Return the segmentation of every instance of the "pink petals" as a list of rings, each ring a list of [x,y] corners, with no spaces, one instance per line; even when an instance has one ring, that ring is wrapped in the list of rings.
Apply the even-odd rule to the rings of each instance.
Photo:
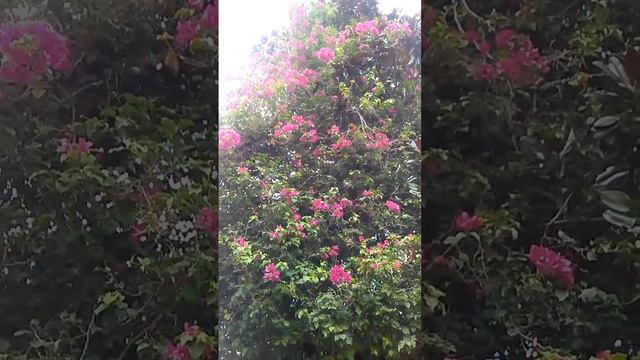
[[[536,267],[538,273],[544,276],[549,276],[556,279],[562,286],[568,288],[572,286],[574,282],[574,273],[571,261],[567,259],[558,253],[546,247],[536,245],[532,245],[529,252],[528,258]]]
[[[334,265],[331,269],[330,271],[330,275],[329,277],[331,282],[335,285],[345,284],[350,282],[352,279],[350,273],[342,268],[342,267],[338,265]]]
[[[482,227],[485,221],[484,219],[478,216],[473,215],[469,215],[467,212],[463,212],[456,217],[455,222],[455,229],[459,231],[467,232],[477,230]]]
[[[219,150],[226,151],[234,148],[241,144],[241,138],[239,134],[233,129],[220,129],[219,132]]]
[[[275,263],[270,263],[272,264],[267,265],[264,270],[263,279],[266,281],[276,282],[280,281],[280,272],[281,271],[277,270]]]

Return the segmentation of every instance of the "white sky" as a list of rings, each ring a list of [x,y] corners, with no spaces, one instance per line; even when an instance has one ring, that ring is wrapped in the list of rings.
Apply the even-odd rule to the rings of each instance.
[[[302,0],[278,0],[272,1],[250,0],[219,0],[219,19],[220,49],[219,54],[220,81],[219,85],[220,93],[220,110],[224,109],[229,100],[229,93],[240,85],[240,81],[234,80],[240,77],[245,77],[250,74],[250,69],[247,69],[253,47],[260,42],[261,36],[267,36],[275,30],[281,30],[289,24],[289,9],[294,5],[310,2]],[[421,0],[378,0],[379,8],[383,14],[388,14],[396,7],[401,14],[412,16],[420,14]]]

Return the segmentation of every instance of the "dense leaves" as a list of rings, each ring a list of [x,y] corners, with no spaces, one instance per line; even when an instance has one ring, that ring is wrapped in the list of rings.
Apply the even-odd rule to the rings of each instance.
[[[217,295],[215,286],[217,217],[206,210],[217,206],[215,159],[215,108],[209,99],[215,98],[215,22],[209,6],[196,10],[180,2],[133,1],[30,1],[26,8],[18,1],[2,1],[0,93],[0,233],[2,237],[0,248],[0,359],[156,359],[190,350],[192,358],[213,358],[216,348],[214,334]],[[203,27],[184,48],[175,46],[172,38],[178,22],[190,18],[201,19]]]
[[[425,6],[423,16],[424,135],[423,182],[424,211],[423,314],[425,358],[586,358],[598,354],[598,358],[622,358],[637,350],[640,290],[638,226],[637,138],[637,54],[632,48],[638,34],[637,23],[625,14],[637,7],[625,1],[434,1]],[[482,220],[473,230],[458,223],[470,224],[472,215]]]

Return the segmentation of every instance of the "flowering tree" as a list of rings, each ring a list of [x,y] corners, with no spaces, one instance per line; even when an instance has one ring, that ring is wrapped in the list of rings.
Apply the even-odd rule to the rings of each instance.
[[[297,356],[330,356],[342,358],[415,358],[419,325],[420,201],[418,188],[419,86],[419,32],[416,19],[385,17],[359,10],[363,5],[353,1],[327,1],[293,9],[290,29],[269,39],[253,54],[258,74],[239,91],[219,131],[220,167],[220,232],[221,354],[226,358],[290,358]]]

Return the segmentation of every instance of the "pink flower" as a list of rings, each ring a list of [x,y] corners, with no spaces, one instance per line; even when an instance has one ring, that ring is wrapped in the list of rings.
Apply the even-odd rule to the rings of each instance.
[[[368,190],[363,190],[362,192],[362,196],[364,197],[368,197],[372,195],[373,193],[372,191]]]
[[[219,11],[218,4],[217,0],[207,6],[204,11],[201,19],[202,25],[205,29],[214,29],[218,27],[219,21]]]
[[[9,24],[0,28],[0,52],[4,58],[0,67],[0,80],[22,86],[30,85],[39,80],[46,74],[48,68],[61,71],[69,70],[71,66],[69,49],[65,38],[55,31],[48,22],[23,21],[17,23]]]
[[[342,205],[338,203],[334,203],[331,207],[331,216],[335,218],[339,219],[343,218],[344,214],[344,209]]]
[[[354,30],[359,33],[368,33],[377,36],[381,33],[380,32],[375,24],[375,20],[370,20],[368,21],[362,22],[355,25]]]
[[[330,281],[335,285],[339,285],[343,283],[349,283],[351,280],[351,276],[349,272],[344,270],[341,266],[337,265],[335,265],[331,268],[330,273]]]
[[[372,138],[372,142],[367,145],[368,148],[386,150],[390,147],[391,143],[391,141],[386,134],[380,132],[376,132],[373,139]]]
[[[67,137],[60,140],[60,144],[58,148],[58,152],[66,154],[69,158],[77,158],[83,155],[89,154],[93,143],[89,141],[82,137],[70,143]]]
[[[501,49],[508,47],[510,41],[514,38],[516,34],[512,30],[508,29],[504,29],[502,30],[496,34],[496,46]]]
[[[300,140],[303,142],[306,142],[315,143],[319,140],[319,136],[317,135],[317,131],[314,129],[304,132]]]
[[[328,211],[329,209],[329,205],[321,199],[315,199],[312,203],[311,209],[315,211],[316,212],[324,211]]]
[[[536,245],[532,245],[528,256],[530,260],[536,267],[539,274],[553,277],[562,285],[567,288],[572,286],[574,282],[574,274],[571,261],[567,259],[558,253],[550,249]]]
[[[175,38],[179,46],[184,47],[192,40],[197,36],[200,28],[199,24],[195,21],[189,20],[190,21],[179,22],[177,26],[177,34]]]
[[[395,260],[392,265],[394,269],[399,270],[401,266],[401,262],[399,260]]]
[[[276,282],[280,281],[280,272],[281,271],[277,270],[275,263],[270,263],[272,264],[267,265],[264,270],[263,279],[267,281]]]
[[[388,113],[393,116],[394,115],[396,114],[396,109],[394,108],[390,108],[389,110],[388,108]]]
[[[321,152],[320,148],[316,147],[312,152],[312,154],[314,157],[318,157],[321,156]]]
[[[244,237],[240,237],[234,240],[234,241],[238,246],[243,247],[247,245],[247,242],[245,238]]]
[[[325,47],[313,53],[315,57],[316,57],[327,64],[331,62],[335,55],[334,51],[332,49],[328,48]]]
[[[296,159],[292,160],[292,166],[295,168],[301,168],[303,165],[301,160],[299,159]]]
[[[360,234],[358,238],[358,240],[360,243],[364,243],[366,240],[363,234]]]
[[[498,71],[495,65],[489,64],[479,64],[471,67],[471,72],[473,76],[486,80],[491,80],[495,79],[498,75]]]
[[[336,142],[331,146],[334,151],[337,151],[348,147],[351,145],[351,141],[347,139],[343,134]]]
[[[235,148],[241,143],[241,138],[239,134],[233,129],[219,129],[219,149],[223,151]]]
[[[474,43],[478,41],[479,38],[477,32],[473,30],[469,30],[464,33],[464,35],[465,39],[470,43]]]
[[[338,96],[334,95],[330,97],[330,100],[335,103],[337,102],[338,98]]]
[[[337,245],[333,245],[327,252],[321,255],[322,260],[326,260],[331,257],[337,257],[339,254],[339,246]]]
[[[373,263],[369,266],[374,270],[377,270],[379,268],[379,264],[375,263]]]
[[[218,228],[218,214],[212,209],[208,207],[204,207],[200,209],[197,217],[196,222],[200,227],[206,230],[211,234],[215,234]]]
[[[193,325],[187,322],[187,323],[184,324],[184,333],[188,334],[186,335],[192,336],[196,335],[199,331],[199,326],[198,326],[194,324]]]
[[[318,220],[314,218],[314,219],[311,220],[311,226],[313,227],[317,227],[319,225],[319,221]]]
[[[188,6],[195,10],[202,10],[202,9],[204,5],[202,0],[187,0]]]
[[[485,40],[483,40],[483,41],[475,43],[475,46],[478,51],[484,55],[486,55],[490,52],[491,48],[490,44]]]
[[[465,232],[472,231],[479,229],[483,225],[485,220],[483,218],[476,216],[470,216],[467,212],[463,212],[456,217],[455,222],[455,228],[456,230]]]
[[[181,344],[169,344],[165,350],[166,355],[169,360],[187,360],[191,359],[189,348],[185,345]]]
[[[327,134],[332,135],[336,135],[340,133],[340,129],[337,125],[333,125],[327,130]]]
[[[391,211],[395,213],[399,213],[401,212],[401,208],[400,205],[390,200],[387,200],[385,203],[386,207]]]

